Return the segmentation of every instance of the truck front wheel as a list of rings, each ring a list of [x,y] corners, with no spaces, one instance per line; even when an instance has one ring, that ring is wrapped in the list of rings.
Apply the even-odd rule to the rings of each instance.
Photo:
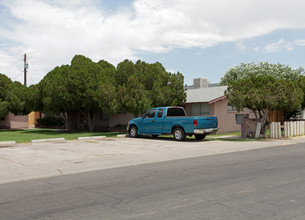
[[[129,131],[129,135],[134,138],[138,137],[138,131],[137,127],[133,125],[133,126],[130,127]]]
[[[207,136],[204,134],[196,134],[195,137],[197,140],[202,140]]]
[[[182,141],[185,140],[186,135],[183,129],[179,127],[177,128],[175,128],[173,134],[174,139],[178,141]]]

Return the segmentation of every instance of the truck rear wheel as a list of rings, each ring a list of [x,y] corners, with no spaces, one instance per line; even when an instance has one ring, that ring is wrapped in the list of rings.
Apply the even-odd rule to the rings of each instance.
[[[196,134],[195,137],[197,140],[202,140],[207,136],[204,134]]]
[[[129,131],[129,135],[134,138],[138,137],[138,131],[137,127],[133,125],[133,126],[130,127]]]
[[[178,141],[182,141],[185,140],[186,135],[183,129],[179,127],[177,128],[175,128],[173,134],[174,139]]]

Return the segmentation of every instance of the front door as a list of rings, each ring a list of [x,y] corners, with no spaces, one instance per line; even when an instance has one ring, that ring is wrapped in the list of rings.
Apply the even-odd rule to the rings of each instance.
[[[141,126],[140,128],[140,132],[143,133],[151,133],[153,130],[155,117],[156,111],[156,109],[150,109],[144,116],[142,120]]]
[[[152,128],[151,133],[160,134],[162,133],[163,118],[163,114],[164,110],[160,108],[160,110],[159,108],[152,123],[153,124]]]

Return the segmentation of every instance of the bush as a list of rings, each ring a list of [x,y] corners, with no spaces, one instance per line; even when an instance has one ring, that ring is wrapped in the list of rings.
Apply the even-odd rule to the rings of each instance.
[[[38,121],[39,125],[46,126],[59,126],[59,127],[64,125],[64,121],[62,117],[54,116],[45,116],[44,118],[38,119],[37,118],[37,123]]]

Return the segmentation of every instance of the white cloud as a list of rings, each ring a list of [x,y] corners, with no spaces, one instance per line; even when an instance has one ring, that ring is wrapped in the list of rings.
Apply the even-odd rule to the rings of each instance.
[[[245,50],[246,48],[246,46],[244,42],[237,42],[236,44],[237,48],[239,48],[241,50]]]
[[[267,34],[279,29],[290,28],[305,28],[305,15],[302,10],[305,6],[305,2],[297,0],[284,0],[280,1],[272,0],[233,0],[229,1],[223,0],[135,0],[130,8],[125,8],[110,13],[98,5],[96,0],[70,0],[66,1],[56,0],[4,0],[2,4],[8,8],[11,18],[8,26],[7,18],[5,24],[0,22],[0,40],[11,44],[4,46],[0,46],[0,72],[7,74],[12,78],[23,69],[23,53],[28,53],[30,67],[29,72],[36,83],[49,71],[57,65],[68,64],[75,54],[82,54],[94,60],[105,59],[115,64],[126,58],[131,59],[137,59],[137,51],[141,50],[156,53],[165,53],[175,48],[210,47],[222,42],[236,42],[238,47],[243,48],[242,40]],[[265,46],[264,50],[271,52],[283,47],[286,42],[276,42]]]
[[[301,40],[296,40],[295,43],[297,46],[305,46],[305,39]]]
[[[289,51],[291,51],[295,49],[296,47],[305,46],[305,40],[296,40],[292,42],[291,41],[287,41],[283,39],[278,40],[280,41],[276,41],[271,43],[264,46],[258,46],[254,48],[254,51],[268,53],[273,53],[284,50]]]
[[[263,50],[269,53],[273,53],[279,51],[283,49],[287,49],[288,50],[293,47],[292,46],[291,43],[287,42],[286,43],[284,39],[280,39],[280,40],[276,42],[272,42],[272,43],[267,45],[263,47]]]

